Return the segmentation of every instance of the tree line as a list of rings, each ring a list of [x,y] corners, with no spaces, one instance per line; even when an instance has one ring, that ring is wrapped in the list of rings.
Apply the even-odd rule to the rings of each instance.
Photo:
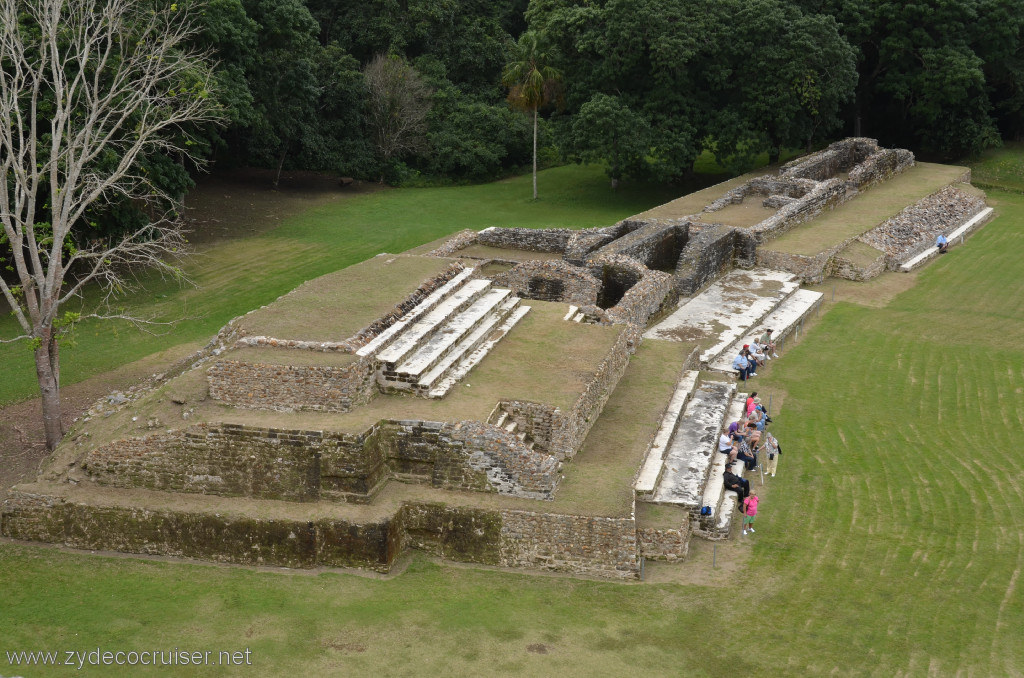
[[[192,131],[198,154],[222,166],[256,166],[275,170],[306,169],[398,184],[422,178],[433,181],[485,181],[526,166],[535,158],[532,134],[538,129],[548,160],[605,162],[614,185],[624,176],[669,181],[687,177],[700,153],[710,150],[727,169],[740,170],[765,151],[775,160],[783,148],[811,148],[836,135],[876,136],[885,145],[906,146],[928,159],[953,160],[1020,136],[1024,127],[1024,54],[1021,40],[1024,0],[929,0],[911,3],[879,0],[515,0],[506,4],[475,0],[189,0],[201,27],[195,40],[216,58],[213,92],[222,110],[222,122]],[[558,91],[545,92],[539,121],[510,107],[502,76],[508,65],[522,62],[525,42],[547,59],[542,66],[558,74]],[[147,157],[147,167],[170,194],[183,194],[190,184],[191,168],[168,156]],[[139,218],[127,204],[113,204],[104,221],[112,226]]]

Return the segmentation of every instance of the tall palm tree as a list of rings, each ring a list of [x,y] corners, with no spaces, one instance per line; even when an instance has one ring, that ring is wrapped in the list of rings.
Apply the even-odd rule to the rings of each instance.
[[[540,35],[534,31],[526,31],[519,39],[515,46],[511,61],[505,65],[502,76],[502,84],[509,88],[508,100],[512,106],[528,113],[532,113],[533,119],[533,199],[537,200],[537,156],[538,110],[546,104],[557,100],[559,93],[559,85],[562,75],[560,71],[549,65],[550,56],[545,50]]]

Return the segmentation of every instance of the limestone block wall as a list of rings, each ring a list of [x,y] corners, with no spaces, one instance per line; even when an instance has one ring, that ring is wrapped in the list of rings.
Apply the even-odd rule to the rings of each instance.
[[[644,329],[650,318],[677,301],[678,295],[674,288],[673,275],[655,270],[644,270],[639,281],[627,290],[618,304],[606,310],[605,321],[615,324],[628,323]]]
[[[831,209],[851,198],[855,194],[848,189],[847,184],[837,179],[831,179],[817,184],[804,196],[780,208],[778,212],[747,230],[756,235],[760,242],[778,237],[793,227],[817,217],[826,209]]]
[[[306,568],[330,566],[352,566],[387,572],[404,548],[419,548],[453,560],[577,573],[617,579],[635,579],[639,573],[635,521],[631,518],[586,517],[537,512],[481,509],[430,503],[406,503],[392,516],[359,524],[337,518],[298,520],[279,517],[250,517],[231,512],[176,509],[156,510],[124,506],[99,506],[56,497],[15,491],[11,493],[0,511],[0,534],[9,538],[61,544],[73,548],[116,551],[203,559],[218,562]]]
[[[579,396],[569,410],[556,412],[552,427],[554,432],[548,451],[559,459],[570,459],[578,452],[584,440],[628,365],[630,355],[634,353],[640,341],[642,328],[627,324],[599,366],[584,392]]]
[[[870,156],[880,150],[876,140],[862,137],[851,137],[831,144],[823,150],[787,163],[780,169],[780,175],[823,181],[850,170]]]
[[[478,233],[477,241],[481,244],[495,247],[543,252],[565,252],[567,243],[575,232],[569,229],[539,229],[492,227]]]
[[[245,408],[283,411],[306,410],[333,412],[347,412],[371,400],[377,393],[373,357],[359,357],[350,364],[343,366],[316,365],[301,366],[243,362],[235,360],[219,360],[207,370],[211,398]]]
[[[674,268],[680,252],[687,243],[690,222],[683,220],[654,220],[635,222],[631,221],[623,222],[630,231],[596,251],[591,258],[596,261],[607,261],[619,256],[630,257],[648,268],[663,270],[670,270]]]
[[[551,499],[560,479],[558,459],[541,451],[530,450],[514,435],[496,427],[477,422],[385,421],[359,435],[313,431],[258,428],[231,424],[201,424],[180,430],[124,439],[99,447],[87,454],[82,466],[87,478],[105,486],[312,502],[320,498],[365,501],[392,475],[427,483],[435,487],[491,492],[540,499]]]
[[[689,522],[685,521],[684,525],[677,529],[638,528],[636,532],[639,555],[645,558],[656,560],[676,561],[686,557],[691,534]]]
[[[635,521],[631,518],[589,517],[519,511],[501,511],[500,564],[511,567],[523,567],[594,575],[625,579],[637,578],[639,571],[639,562]]]
[[[690,239],[680,255],[673,282],[676,290],[680,295],[689,296],[694,294],[727,270],[732,266],[738,230],[717,224],[699,225],[693,224],[690,230]]]
[[[830,262],[828,269],[831,276],[855,281],[865,281],[878,276],[886,269],[886,256],[880,251],[878,257],[867,265],[858,264],[837,254]]]
[[[456,256],[459,251],[477,242],[478,232],[471,229],[465,229],[460,231],[445,241],[442,245],[428,253],[427,256],[444,257]]]
[[[621,221],[620,224],[610,227],[586,229],[574,232],[568,241],[563,256],[565,260],[575,265],[583,266],[591,254],[627,232],[627,228]]]
[[[308,568],[320,566],[352,566],[387,572],[398,552],[392,545],[401,543],[392,532],[392,521],[388,520],[358,524],[335,518],[325,518],[311,521],[246,516],[227,511],[214,513],[188,510],[162,509],[158,510],[123,506],[100,506],[43,495],[14,492],[9,495],[0,515],[0,533],[9,538],[55,543],[74,548],[193,558],[228,563]]]
[[[962,190],[955,184],[943,188],[912,205],[861,237],[863,241],[885,252],[887,269],[897,270],[902,262],[933,246],[939,233],[949,233],[986,208],[984,198]]]
[[[915,159],[913,153],[905,149],[879,149],[850,171],[848,175],[848,181],[856,185],[858,189],[864,189],[876,183],[884,181],[914,165]]]
[[[511,289],[516,296],[544,301],[565,302],[580,305],[595,304],[601,282],[586,269],[571,264],[564,260],[544,261],[535,260],[524,262],[515,266],[510,270],[492,277],[495,286]]]
[[[319,497],[320,451],[338,444],[317,431],[289,431],[252,428],[228,424],[215,425],[201,424],[182,429],[123,439],[97,448],[86,455],[82,466],[88,478],[102,485],[126,488],[144,488],[177,492],[254,497],[295,501],[314,501]]]
[[[830,263],[835,255],[849,244],[853,239],[851,238],[830,248],[825,251],[814,256],[809,256],[759,249],[757,255],[757,264],[762,267],[790,272],[801,277],[803,283],[813,284],[822,282],[824,278],[830,274]]]
[[[382,422],[382,443],[386,445],[389,462],[396,475],[406,478],[426,480],[436,487],[476,490],[537,499],[550,499],[558,486],[560,465],[555,457],[526,447],[516,436],[498,427],[480,422],[467,421],[450,423],[405,420]]]
[[[560,410],[552,405],[519,400],[501,400],[492,418],[496,421],[502,411],[506,412],[511,421],[517,422],[517,432],[525,432],[528,439],[534,442],[535,450],[545,452],[549,451],[553,437],[555,424]]]

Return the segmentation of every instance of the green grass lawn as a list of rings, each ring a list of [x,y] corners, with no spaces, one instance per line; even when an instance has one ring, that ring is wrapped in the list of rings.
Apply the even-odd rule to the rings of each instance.
[[[1016,675],[1024,664],[1024,598],[1020,576],[1024,553],[1024,460],[1018,441],[1024,413],[1024,264],[1018,254],[1024,244],[1024,197],[994,192],[1001,215],[966,243],[920,273],[917,285],[883,308],[838,302],[760,379],[759,388],[786,394],[774,426],[786,452],[758,519],[758,533],[722,548],[718,561],[729,577],[691,575],[686,583],[625,585],[440,565],[419,558],[401,575],[385,580],[336,573],[300,574],[70,554],[43,547],[0,544],[0,649],[249,649],[261,675],[681,675],[875,675]],[[1,675],[135,675],[146,671],[13,669],[0,657]],[[230,671],[222,668],[166,670],[152,675],[251,675],[254,668]],[[679,566],[658,566],[662,578],[689,568],[710,568],[700,560]]]
[[[976,161],[972,163],[972,183],[985,188],[999,188],[1024,194],[1024,146],[1023,142],[1005,142],[1003,147],[987,151]]]
[[[489,226],[552,227],[577,228],[608,225],[676,196],[679,190],[657,185],[625,183],[616,191],[611,190],[600,166],[570,166],[549,169],[539,176],[540,200],[532,202],[529,175],[490,184],[447,188],[387,190],[315,206],[261,235],[233,240],[203,248],[185,268],[197,286],[182,289],[177,283],[156,280],[148,282],[145,291],[123,300],[142,317],[185,318],[159,335],[146,334],[122,323],[85,322],[76,330],[76,344],[62,350],[62,384],[71,384],[171,346],[209,340],[229,319],[266,304],[304,281],[349,266],[381,252],[400,252],[465,228],[481,229]],[[26,343],[0,345],[0,363],[4,379],[0,380],[0,405],[24,399],[38,393],[31,355]],[[13,318],[5,317],[0,320],[0,338],[22,334]]]

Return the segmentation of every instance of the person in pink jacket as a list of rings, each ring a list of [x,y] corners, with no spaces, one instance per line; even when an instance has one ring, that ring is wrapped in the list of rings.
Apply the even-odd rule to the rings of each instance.
[[[746,535],[748,531],[754,533],[755,531],[753,525],[757,512],[759,500],[756,494],[751,493],[743,502],[744,509],[743,522],[743,534]]]

